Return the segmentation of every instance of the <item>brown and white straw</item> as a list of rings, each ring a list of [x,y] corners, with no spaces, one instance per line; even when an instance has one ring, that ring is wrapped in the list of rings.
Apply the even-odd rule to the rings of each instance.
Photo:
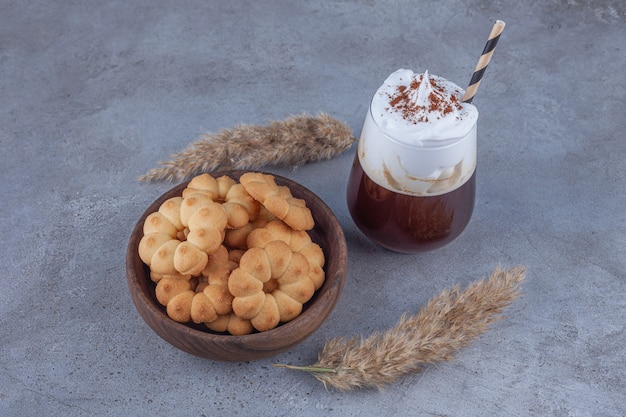
[[[476,66],[470,82],[462,101],[464,102],[471,103],[477,91],[486,69],[491,59],[501,34],[503,31],[505,26],[505,22],[497,19],[493,26],[485,46]]]

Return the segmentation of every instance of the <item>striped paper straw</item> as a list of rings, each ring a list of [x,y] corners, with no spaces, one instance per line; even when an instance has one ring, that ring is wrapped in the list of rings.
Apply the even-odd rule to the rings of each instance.
[[[462,100],[462,102],[471,103],[476,93],[486,69],[490,61],[501,34],[505,26],[505,22],[500,20],[496,20],[487,41],[485,46],[476,66],[468,87]]]

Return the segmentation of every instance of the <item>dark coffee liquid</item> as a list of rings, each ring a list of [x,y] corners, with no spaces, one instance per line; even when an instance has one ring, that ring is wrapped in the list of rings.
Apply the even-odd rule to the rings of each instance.
[[[356,154],[347,186],[347,202],[350,213],[356,225],[367,237],[382,246],[397,252],[410,253],[435,249],[443,246],[458,237],[468,224],[473,211],[475,196],[475,171],[468,181],[459,188],[442,195],[424,197],[401,194],[387,189],[375,183],[364,172]]]

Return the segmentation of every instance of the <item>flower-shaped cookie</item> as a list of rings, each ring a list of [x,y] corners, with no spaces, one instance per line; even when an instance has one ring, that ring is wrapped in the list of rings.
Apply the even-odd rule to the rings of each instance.
[[[251,248],[256,247],[264,247],[272,241],[279,240],[287,243],[292,251],[304,255],[309,264],[310,278],[314,282],[316,291],[321,287],[325,279],[325,274],[323,268],[325,261],[325,257],[321,247],[312,241],[310,236],[307,232],[293,230],[281,221],[276,220],[268,223],[264,226],[251,231],[247,236],[247,246]]]
[[[223,205],[227,215],[227,225],[229,229],[242,227],[258,216],[260,208],[260,204],[254,199],[250,195],[243,186],[228,176],[223,176],[215,178],[208,174],[203,174],[193,178],[189,183],[183,192],[183,197],[196,193],[204,194],[214,201]]]
[[[260,331],[270,330],[282,322],[290,321],[301,313],[303,305],[312,297],[315,291],[315,286],[309,275],[309,265],[307,259],[302,254],[292,251],[287,243],[277,240],[267,244],[264,248],[252,248],[247,250],[241,258],[239,267],[231,273],[228,284],[229,291],[234,296],[233,303],[233,312],[242,319],[249,319],[254,328]]]
[[[249,172],[244,174],[240,177],[240,181],[247,191],[253,198],[261,203],[266,209],[295,230],[311,230],[314,226],[314,220],[311,213],[304,200],[293,197],[288,187],[280,186],[277,185],[272,175],[255,172]]]

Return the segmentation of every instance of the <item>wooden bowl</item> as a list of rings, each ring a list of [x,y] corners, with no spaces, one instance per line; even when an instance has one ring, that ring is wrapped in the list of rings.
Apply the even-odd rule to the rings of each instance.
[[[131,297],[139,313],[151,329],[172,345],[188,353],[207,359],[229,361],[249,361],[271,356],[286,351],[300,343],[317,330],[329,315],[340,298],[347,272],[347,248],[345,238],[341,227],[333,213],[323,201],[308,189],[286,178],[273,174],[277,184],[288,186],[294,196],[305,200],[312,213],[315,223],[314,229],[309,232],[314,242],[320,245],[327,259],[324,267],[326,278],[324,284],[304,306],[303,311],[298,317],[271,330],[242,336],[237,336],[212,332],[203,325],[185,324],[174,321],[167,316],[165,309],[155,298],[155,285],[150,278],[148,267],[143,263],[138,254],[138,246],[143,234],[143,225],[147,216],[158,209],[163,202],[172,197],[181,195],[188,182],[182,183],[165,193],[147,208],[136,224],[129,241],[126,258],[127,281]],[[237,181],[244,171],[224,171],[210,174],[216,178],[222,175],[228,175]]]

